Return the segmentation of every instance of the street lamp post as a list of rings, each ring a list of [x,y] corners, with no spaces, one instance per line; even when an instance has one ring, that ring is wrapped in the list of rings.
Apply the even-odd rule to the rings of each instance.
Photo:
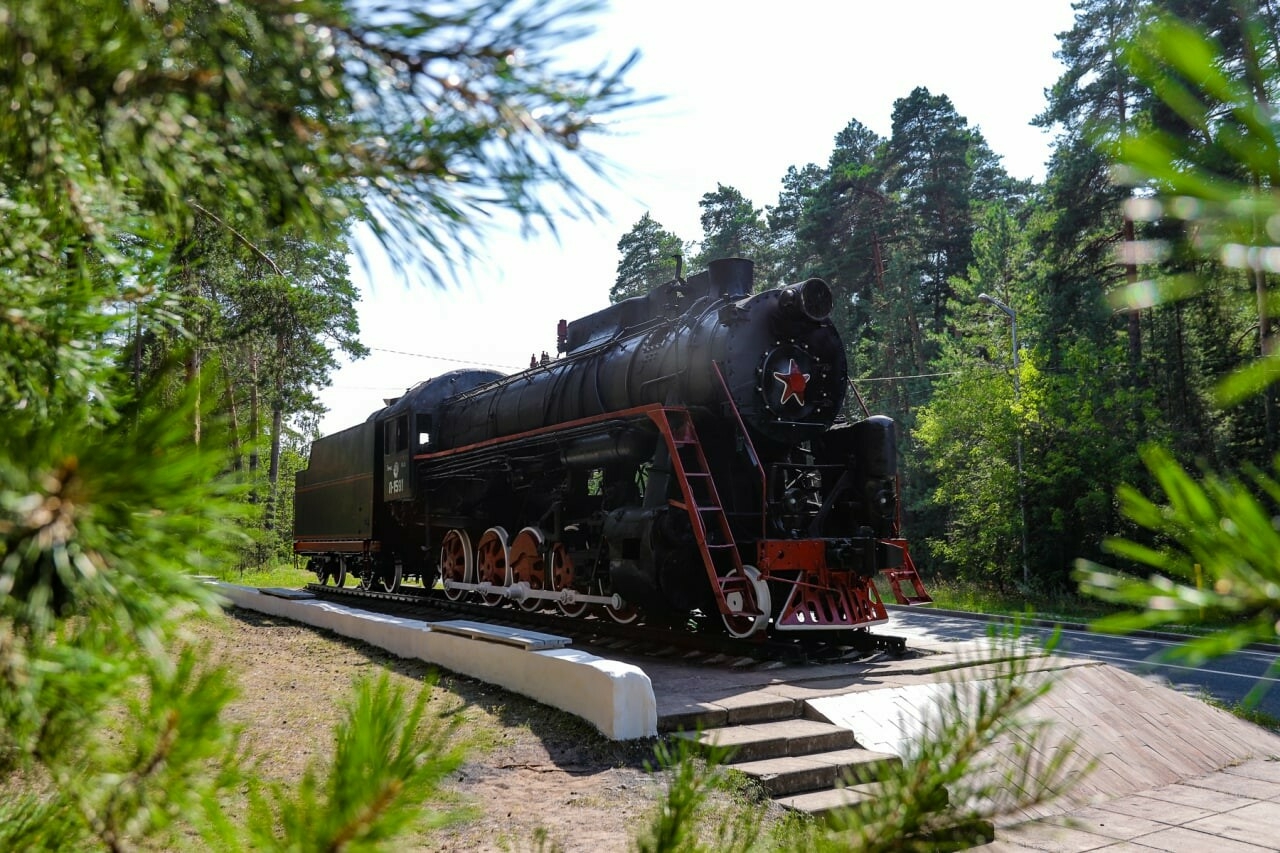
[[[1021,545],[1024,586],[1029,586],[1028,549],[1024,478],[1023,469],[1023,448],[1020,419],[1016,435],[1016,456],[1021,524]],[[1013,377],[1015,401],[1020,400],[1020,376],[1017,331],[1017,312],[1004,302],[983,292],[978,297],[979,301],[990,305],[1000,310],[1010,318],[1011,324]]]

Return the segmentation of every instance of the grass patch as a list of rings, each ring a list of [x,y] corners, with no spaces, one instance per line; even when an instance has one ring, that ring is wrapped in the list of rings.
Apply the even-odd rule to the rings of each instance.
[[[1087,622],[1117,612],[1118,608],[1101,601],[1074,593],[1056,593],[1004,591],[994,588],[935,578],[926,585],[938,608],[968,612],[1039,618],[1056,621]]]
[[[934,600],[934,605],[940,609],[1028,618],[1061,623],[1090,623],[1103,617],[1125,612],[1138,612],[1133,608],[1109,603],[1073,592],[1046,593],[1042,592],[1023,593],[1006,591],[934,577],[926,585]],[[1161,632],[1184,635],[1191,638],[1234,627],[1239,623],[1226,617],[1207,614],[1203,620],[1195,624],[1166,624],[1158,627]],[[892,601],[892,595],[885,590],[881,594],[887,593],[886,601]]]
[[[299,588],[316,581],[316,575],[300,567],[296,567],[290,562],[280,562],[259,567],[245,568],[229,567],[217,574],[217,579],[229,583],[255,587],[272,587]]]
[[[1258,708],[1250,706],[1240,702],[1230,704],[1222,701],[1205,692],[1201,692],[1199,698],[1207,704],[1226,711],[1234,716],[1275,733],[1280,734],[1280,717]]]
[[[1280,717],[1257,708],[1248,708],[1237,704],[1226,709],[1231,713],[1239,718],[1264,728],[1274,733],[1280,734]]]

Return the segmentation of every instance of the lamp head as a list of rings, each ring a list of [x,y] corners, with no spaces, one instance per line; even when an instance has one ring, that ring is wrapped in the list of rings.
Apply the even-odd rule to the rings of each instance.
[[[993,306],[1000,310],[1011,318],[1016,318],[1016,311],[1000,300],[985,293],[983,293],[978,296],[979,301]]]

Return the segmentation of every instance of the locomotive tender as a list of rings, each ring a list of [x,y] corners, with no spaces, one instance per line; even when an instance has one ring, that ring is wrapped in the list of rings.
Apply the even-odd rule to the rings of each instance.
[[[873,578],[883,572],[900,602],[928,600],[898,529],[895,424],[882,415],[849,422],[841,414],[848,381],[844,344],[829,318],[833,297],[827,283],[816,278],[753,295],[753,262],[736,258],[712,262],[706,270],[559,327],[559,356],[510,376],[487,370],[457,370],[419,383],[360,424],[312,443],[309,467],[297,475],[294,548],[323,583],[343,584],[349,572],[365,586],[393,592],[405,578],[416,577],[429,589],[439,580],[448,596],[530,609],[556,608],[569,617],[601,609],[614,619],[683,622],[696,613],[719,618],[734,637],[763,636],[766,631],[861,631],[888,618]],[[901,580],[913,583],[915,595],[902,594]]]

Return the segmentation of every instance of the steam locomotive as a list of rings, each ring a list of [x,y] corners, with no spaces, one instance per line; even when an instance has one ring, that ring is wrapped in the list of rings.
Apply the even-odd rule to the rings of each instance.
[[[450,597],[579,616],[602,612],[618,622],[717,620],[732,637],[759,637],[770,631],[857,631],[888,618],[873,578],[882,573],[901,602],[928,601],[898,528],[895,423],[882,415],[848,421],[842,414],[848,380],[844,343],[829,318],[834,299],[827,283],[817,278],[753,294],[753,262],[730,258],[559,327],[558,354],[513,375],[477,369],[458,370],[418,383],[362,423],[312,443],[308,467],[297,474],[294,549],[323,584],[343,584],[353,574],[362,586],[391,592],[411,578]]]

